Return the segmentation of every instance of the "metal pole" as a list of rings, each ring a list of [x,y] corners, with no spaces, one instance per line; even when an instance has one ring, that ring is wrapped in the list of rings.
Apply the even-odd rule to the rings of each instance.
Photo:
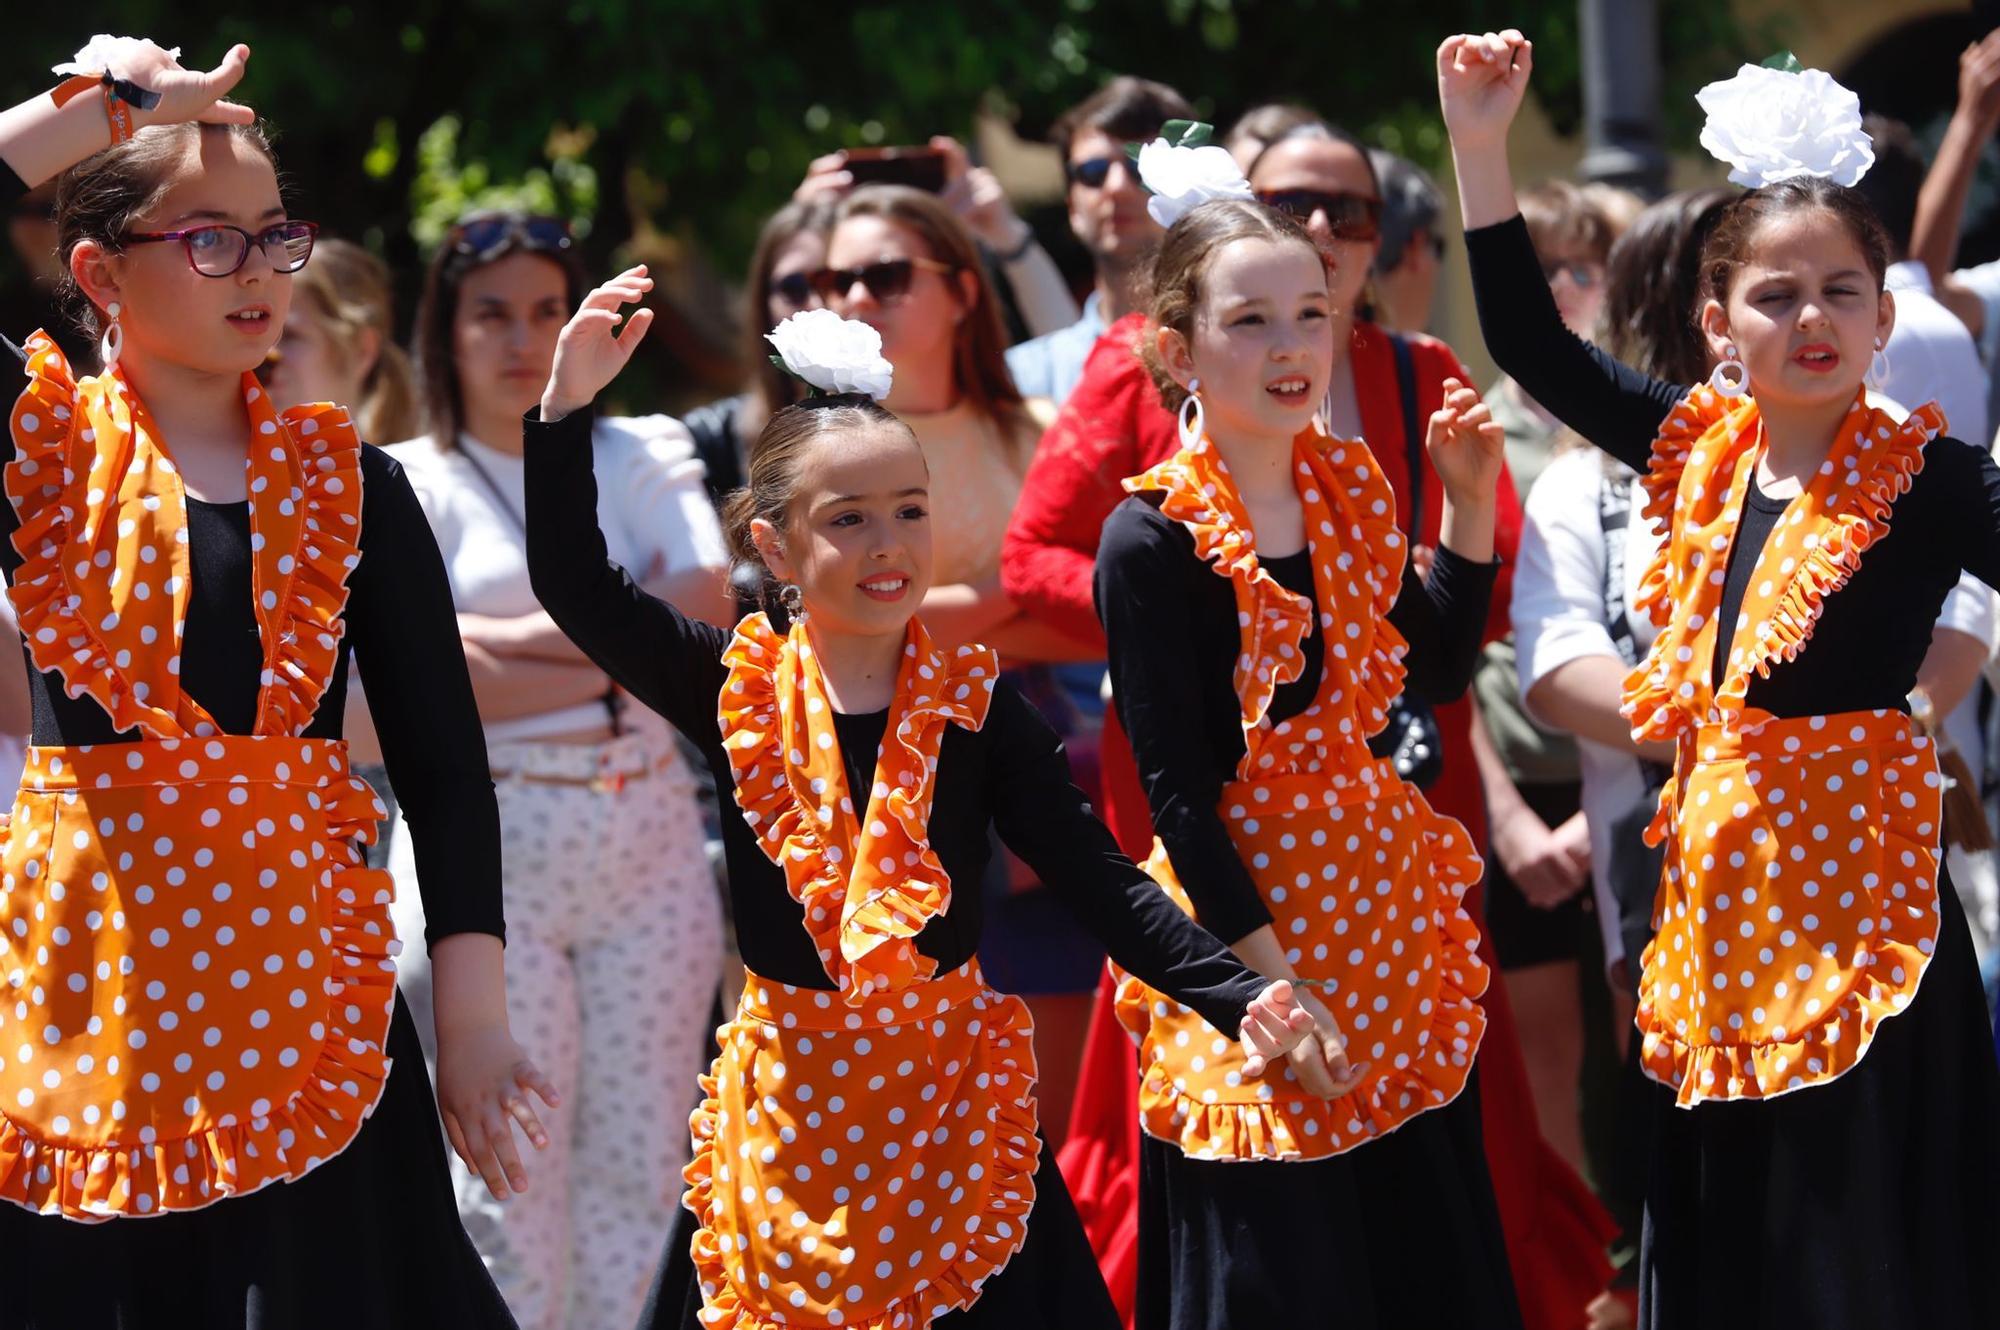
[[[1663,147],[1657,0],[1579,0],[1582,81],[1586,151],[1579,168],[1582,178],[1628,187],[1650,199],[1666,192],[1668,163]]]

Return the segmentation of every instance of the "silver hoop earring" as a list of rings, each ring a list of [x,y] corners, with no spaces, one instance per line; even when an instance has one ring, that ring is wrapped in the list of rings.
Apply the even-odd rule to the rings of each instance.
[[[99,341],[100,362],[103,371],[108,373],[115,367],[122,352],[122,328],[118,321],[123,307],[117,302],[110,302],[106,307],[107,325]]]
[[[1199,393],[1199,379],[1190,379],[1187,388],[1187,396],[1180,409],[1178,422],[1180,447],[1184,450],[1193,450],[1199,446],[1205,434],[1205,411]]]
[[[1867,387],[1880,392],[1891,376],[1891,366],[1884,341],[1877,340],[1865,380]]]
[[[1739,358],[1738,349],[1731,345],[1725,348],[1724,359],[1715,366],[1708,381],[1712,390],[1724,397],[1737,398],[1747,395],[1749,388],[1747,366]]]

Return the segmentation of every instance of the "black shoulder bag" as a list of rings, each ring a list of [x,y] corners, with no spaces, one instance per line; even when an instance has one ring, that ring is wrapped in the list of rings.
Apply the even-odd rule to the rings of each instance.
[[[1391,759],[1400,777],[1420,789],[1429,789],[1442,774],[1443,761],[1441,733],[1429,702],[1411,696],[1406,689],[1392,706],[1384,733],[1392,738]],[[1407,339],[1392,332],[1388,337],[1394,354],[1402,414],[1410,497],[1406,535],[1411,557],[1423,531],[1425,460],[1424,436],[1419,426],[1418,400],[1413,355]]]

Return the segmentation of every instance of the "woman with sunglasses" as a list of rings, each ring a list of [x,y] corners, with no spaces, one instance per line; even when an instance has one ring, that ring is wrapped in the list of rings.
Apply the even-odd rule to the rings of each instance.
[[[856,190],[838,205],[828,240],[827,264],[811,276],[816,294],[833,311],[876,328],[898,373],[889,406],[915,433],[931,470],[933,504],[950,519],[938,527],[935,580],[922,609],[926,622],[944,642],[982,641],[1015,663],[1080,658],[1085,650],[1066,634],[1020,615],[1000,587],[1001,542],[1031,457],[1054,409],[1043,399],[1023,400],[1007,371],[997,299],[968,232],[936,197],[906,186],[873,185]]]
[[[697,407],[682,417],[706,472],[703,482],[719,511],[725,497],[746,482],[749,448],[772,413],[797,399],[798,383],[771,363],[763,332],[793,314],[822,305],[811,283],[812,274],[825,266],[826,234],[831,222],[832,204],[797,200],[782,207],[768,219],[758,235],[745,284],[742,326],[745,338],[744,362],[750,366],[750,386],[742,393]]]
[[[150,43],[98,38],[68,67],[77,77],[0,115],[0,197],[57,174],[61,249],[83,323],[101,338],[105,371],[84,376],[40,333],[27,338],[26,386],[9,414],[0,554],[26,641],[36,742],[0,855],[0,971],[13,998],[0,1016],[0,1327],[511,1327],[514,1323],[454,1213],[434,1108],[459,1154],[503,1193],[527,1185],[511,1132],[544,1138],[529,1096],[558,1097],[510,1036],[503,996],[498,834],[475,708],[435,545],[400,470],[330,404],[279,411],[253,376],[282,330],[295,273],[310,258],[313,227],[287,218],[272,156],[248,109],[217,100],[242,77],[245,46],[202,75]],[[439,1054],[434,1105],[413,1024],[394,987],[390,879],[361,861],[380,811],[348,769],[340,733],[349,655],[364,663],[391,773],[410,812],[430,915]]]
[[[691,773],[665,721],[628,700],[555,626],[529,586],[521,418],[541,396],[567,316],[586,288],[567,226],[557,219],[506,212],[471,215],[452,228],[430,265],[416,322],[429,434],[390,449],[407,470],[444,555],[500,805],[504,895],[510,926],[509,1015],[566,1100],[550,1116],[547,1181],[501,1206],[465,1169],[455,1173],[463,1219],[523,1328],[543,1330],[629,1325],[637,1316],[674,1208],[688,1148],[682,1089],[699,1066],[722,960],[721,914]],[[729,622],[721,533],[685,432],[668,417],[604,417],[590,431],[596,470],[605,479],[598,516],[616,557],[638,580],[713,622]],[[400,875],[412,867],[399,852],[391,863]]]

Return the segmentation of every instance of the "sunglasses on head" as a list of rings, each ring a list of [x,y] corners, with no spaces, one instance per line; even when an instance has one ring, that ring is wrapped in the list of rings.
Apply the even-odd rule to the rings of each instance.
[[[496,213],[467,218],[454,225],[447,234],[446,243],[454,253],[485,258],[512,243],[530,251],[557,252],[567,250],[574,243],[569,224],[563,219],[549,216]]]
[[[1065,164],[1065,177],[1070,185],[1080,184],[1093,189],[1101,188],[1106,184],[1113,165],[1123,165],[1129,173],[1134,169],[1130,162],[1122,158],[1111,156],[1098,156]]]
[[[878,303],[891,303],[909,294],[917,269],[948,275],[956,271],[954,265],[926,257],[911,256],[884,260],[854,268],[821,268],[808,276],[810,288],[829,304],[847,295],[857,283],[861,284]]]
[[[133,232],[124,237],[127,244],[181,242],[189,265],[200,275],[218,278],[230,277],[243,267],[253,246],[262,249],[274,272],[288,274],[302,270],[311,255],[318,226],[307,221],[285,221],[253,233],[229,224],[210,224],[169,232]]]
[[[1381,199],[1345,192],[1331,192],[1308,189],[1258,190],[1257,197],[1259,201],[1292,217],[1303,225],[1309,225],[1315,213],[1323,213],[1334,238],[1342,241],[1371,242],[1379,238],[1382,207]]]

